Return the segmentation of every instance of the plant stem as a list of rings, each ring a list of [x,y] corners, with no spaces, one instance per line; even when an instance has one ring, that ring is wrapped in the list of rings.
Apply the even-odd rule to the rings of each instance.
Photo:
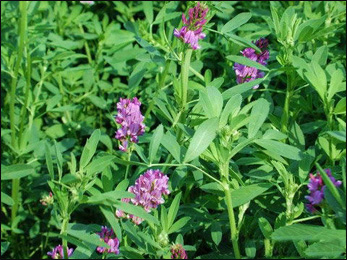
[[[237,259],[240,259],[241,257],[238,244],[238,231],[236,225],[235,217],[233,208],[232,204],[232,200],[231,193],[229,187],[230,186],[226,183],[224,184],[225,200],[227,207],[230,227],[231,239],[234,251],[234,254]]]
[[[11,144],[14,149],[16,149],[18,145],[16,141],[15,116],[15,110],[14,112],[15,104],[15,96],[19,69],[21,62],[23,54],[24,47],[26,35],[27,21],[27,1],[20,1],[19,5],[21,16],[19,24],[19,40],[18,55],[11,84],[10,101],[10,117],[11,139]],[[12,184],[12,198],[14,202],[11,213],[11,223],[13,224],[16,217],[19,205],[19,197],[20,179],[13,179]]]
[[[223,186],[225,194],[225,201],[227,206],[230,229],[231,239],[234,251],[234,254],[237,259],[241,258],[240,252],[238,244],[238,230],[236,224],[235,216],[233,208],[231,193],[229,186],[229,162],[225,162],[220,165],[220,171],[221,177],[223,180]]]
[[[68,259],[68,258],[67,241],[65,237],[67,236],[67,230],[69,219],[71,217],[67,216],[64,216],[62,224],[62,228],[60,234],[64,236],[62,239],[63,250],[64,252],[64,259]]]
[[[181,70],[181,75],[182,93],[182,110],[185,111],[186,109],[187,98],[188,92],[188,82],[189,74],[190,62],[192,53],[192,49],[188,49],[185,54],[182,65]]]
[[[126,168],[125,179],[127,179],[129,173],[130,167],[130,165],[127,165]],[[128,159],[127,157],[128,161],[130,161],[131,157],[131,153],[133,152],[129,151],[128,154]]]
[[[272,248],[270,239],[265,238],[264,241],[265,253],[265,257],[267,258],[272,257],[273,251],[272,253]]]
[[[283,113],[281,119],[281,131],[285,134],[289,133],[288,132],[289,126],[288,127],[289,121],[289,117],[290,107],[291,97],[293,96],[293,92],[292,75],[290,72],[287,72],[287,87],[286,92],[285,103]]]
[[[318,215],[315,216],[307,217],[308,218],[297,219],[292,221],[292,224],[297,223],[298,223],[314,219],[322,217]]]

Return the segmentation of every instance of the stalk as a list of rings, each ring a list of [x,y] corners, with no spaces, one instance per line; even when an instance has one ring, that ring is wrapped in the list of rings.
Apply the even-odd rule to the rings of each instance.
[[[66,238],[67,234],[67,230],[69,219],[71,217],[67,216],[69,217],[64,217],[62,225],[62,228],[60,234],[64,236],[62,239],[63,250],[64,254],[64,259],[68,259],[67,241]]]
[[[231,193],[229,186],[229,163],[225,163],[221,165],[220,170],[221,176],[223,180],[223,186],[225,194],[225,201],[227,206],[230,229],[231,239],[235,257],[238,259],[242,258],[241,257],[238,242],[238,232],[236,224],[235,216],[233,208]]]
[[[289,73],[287,73],[287,88],[286,92],[285,103],[283,113],[281,119],[281,132],[284,132],[282,133],[286,134],[288,133],[289,115],[290,109],[290,105],[291,99],[293,95],[293,87],[291,77],[293,76]]]
[[[264,241],[265,253],[265,257],[267,258],[272,257],[273,251],[272,253],[272,248],[270,239],[265,238]]]
[[[193,49],[188,49],[185,54],[185,57],[184,57],[181,69],[181,73],[182,95],[182,109],[184,112],[186,108],[188,89],[188,82],[189,74],[190,62]]]
[[[27,21],[27,1],[20,1],[19,5],[21,16],[19,24],[19,40],[18,55],[11,84],[10,101],[10,117],[11,139],[11,143],[12,147],[16,149],[18,145],[16,142],[15,116],[15,96],[18,77],[19,68],[21,63],[22,58],[24,49],[26,35]],[[13,179],[12,184],[12,198],[14,202],[11,213],[11,219],[12,225],[16,217],[19,205],[19,197],[20,179]]]

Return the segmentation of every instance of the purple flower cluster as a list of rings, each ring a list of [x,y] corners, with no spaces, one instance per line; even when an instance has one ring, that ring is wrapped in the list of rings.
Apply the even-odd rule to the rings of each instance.
[[[96,233],[100,236],[101,240],[108,244],[110,247],[110,249],[108,249],[104,247],[99,246],[96,250],[100,253],[105,253],[103,252],[119,254],[119,239],[114,236],[114,232],[113,229],[109,229],[105,226],[102,226],[101,231],[100,233]]]
[[[132,204],[142,206],[148,213],[152,209],[165,202],[162,195],[168,195],[170,192],[168,188],[168,182],[169,178],[159,170],[154,170],[150,169],[142,175],[135,181],[135,185],[129,187],[128,191],[134,194],[136,197],[131,199],[127,198],[123,198],[122,201],[127,203],[131,202]],[[131,214],[127,215],[121,210],[116,210],[116,216],[120,218],[126,217],[127,218],[132,219],[133,222],[138,225],[144,220]]]
[[[183,248],[184,247],[180,244],[176,244],[171,247],[171,259],[188,259],[186,252]]]
[[[319,205],[322,201],[324,198],[324,192],[326,188],[326,184],[325,186],[322,178],[319,172],[314,176],[311,172],[310,174],[310,178],[308,186],[309,192],[310,190],[310,195],[304,197],[310,202],[306,205],[307,210],[311,212],[312,213],[316,212],[317,210],[314,205]],[[334,185],[338,187],[343,183],[340,181],[336,181],[334,177],[332,176],[331,171],[330,169],[325,169],[325,171]]]
[[[52,251],[47,253],[47,255],[51,256],[52,259],[64,259],[63,246],[61,245],[59,245],[55,247]],[[73,248],[67,248],[68,256],[69,257],[71,256],[74,250]]]
[[[188,20],[183,12],[182,16],[182,20],[184,24],[184,25],[180,30],[176,29],[174,31],[174,36],[181,39],[185,43],[191,44],[190,45],[193,50],[200,49],[200,47],[198,44],[198,40],[201,39],[205,38],[206,36],[202,31],[203,26],[207,21],[205,18],[208,11],[208,8],[204,8],[200,5],[199,1],[196,6],[194,8],[190,8],[189,11],[189,16]]]
[[[241,51],[241,54],[245,57],[246,57],[263,65],[267,65],[267,61],[269,58],[269,51],[265,49],[268,47],[268,41],[269,40],[262,38],[255,42],[255,44],[261,51],[261,53],[256,53],[255,49],[249,48],[244,49],[246,50]],[[252,81],[258,78],[263,78],[265,74],[261,71],[256,68],[236,63],[234,64],[234,68],[237,78],[237,83],[239,84],[247,82]],[[257,85],[252,88],[256,89],[260,86],[258,85]]]
[[[115,137],[117,139],[121,142],[119,149],[125,152],[127,152],[128,145],[129,141],[134,143],[138,143],[138,136],[142,135],[145,131],[145,126],[143,122],[144,118],[142,115],[140,109],[141,103],[136,97],[132,99],[133,100],[120,98],[120,102],[117,103],[117,107],[118,113],[115,117],[117,123],[121,125],[121,128],[117,130]]]

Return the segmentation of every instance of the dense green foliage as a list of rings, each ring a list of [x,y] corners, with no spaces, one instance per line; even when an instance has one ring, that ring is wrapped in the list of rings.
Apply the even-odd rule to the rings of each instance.
[[[1,258],[48,258],[47,253],[59,244],[75,249],[71,258],[170,258],[170,248],[173,243],[182,244],[189,258],[205,259],[258,258],[346,258],[346,2],[330,1],[209,1],[201,3],[209,10],[203,31],[207,37],[198,41],[202,49],[194,50],[174,36],[174,28],[182,28],[182,15],[197,4],[193,1],[97,1],[91,6],[76,1],[1,1]],[[159,169],[169,177],[170,194],[165,196],[165,203],[150,212],[120,200],[134,195],[126,191],[141,174],[150,169]],[[146,132],[127,154],[120,151],[114,135],[119,126],[115,120],[119,98],[134,98],[140,99]],[[306,209],[309,175],[319,170],[325,185],[324,200],[313,214]],[[120,254],[98,254],[95,247],[105,245],[96,234],[102,226],[112,227],[120,242]],[[243,57],[239,52],[249,47],[259,50],[253,43],[261,37],[268,39],[270,56],[267,67]],[[237,84],[234,68],[235,62],[257,68],[265,73],[265,77],[241,84]],[[115,218],[116,208],[143,218],[143,224],[134,225],[130,220]],[[332,175],[343,184],[336,187],[323,169],[331,169]],[[43,205],[39,201],[53,192],[54,202]]]

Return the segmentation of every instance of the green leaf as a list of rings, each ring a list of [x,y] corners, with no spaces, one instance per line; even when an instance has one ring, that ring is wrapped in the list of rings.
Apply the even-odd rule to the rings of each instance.
[[[3,255],[7,250],[10,244],[9,242],[1,242],[1,255]]]
[[[3,203],[7,205],[12,206],[14,205],[14,202],[12,198],[5,193],[1,192],[1,203]]]
[[[45,154],[46,162],[48,170],[51,180],[54,180],[54,171],[52,159],[51,152],[49,147],[47,143],[45,143]]]
[[[124,166],[130,165],[145,166],[147,166],[147,164],[139,162],[131,161],[124,160],[120,158],[115,156],[114,159],[114,161],[122,165],[126,165]]]
[[[23,164],[18,164],[16,165],[11,165],[9,166],[1,165],[1,180],[6,180],[17,179],[22,178],[34,173],[35,172],[33,167],[29,165]]]
[[[164,205],[161,205],[161,222],[163,229],[163,231],[167,233],[168,231],[168,215],[167,210]]]
[[[242,205],[250,201],[263,193],[271,187],[272,187],[272,184],[268,183],[257,183],[259,184],[254,184],[246,186],[243,186],[238,189],[231,192],[231,196],[233,204],[233,207],[237,207]]]
[[[346,114],[346,97],[343,97],[337,104],[334,110],[334,114]]]
[[[263,65],[246,57],[242,56],[234,55],[230,55],[226,57],[226,58],[240,64],[247,65],[245,66],[252,67],[257,68],[257,69],[265,71],[269,71],[269,69]]]
[[[277,141],[260,139],[261,140],[255,140],[254,142],[264,148],[278,155],[294,160],[298,160],[298,161],[302,159],[302,152],[297,148]]]
[[[151,164],[155,158],[157,152],[163,136],[164,130],[163,131],[163,126],[161,123],[156,129],[153,134],[151,140],[149,147],[149,158]]]
[[[104,216],[111,226],[120,242],[122,241],[122,233],[121,228],[118,222],[118,221],[117,217],[116,219],[113,211],[109,208],[104,206],[100,206],[100,209]]]
[[[221,128],[225,126],[228,122],[228,118],[231,116],[233,117],[237,115],[237,114],[240,110],[241,105],[242,101],[242,96],[239,94],[235,94],[237,95],[232,96],[227,103],[222,113],[221,114],[219,127]]]
[[[275,230],[271,236],[273,240],[280,241],[285,241],[292,240],[299,241],[297,240],[314,241],[325,241],[338,240],[345,244],[346,244],[346,230],[329,229],[325,227],[319,226],[300,224],[294,224],[290,226],[285,226]]]
[[[181,148],[177,141],[176,142],[176,137],[170,132],[168,131],[164,136],[161,141],[161,144],[167,149],[177,162],[181,163]]]
[[[270,237],[273,232],[272,226],[271,225],[267,219],[263,217],[260,217],[258,220],[258,222],[260,229],[262,232],[265,238],[270,239]]]
[[[129,214],[132,214],[138,217],[142,218],[147,221],[155,224],[156,225],[160,225],[160,223],[157,218],[154,217],[148,213],[141,207],[137,206],[127,203],[119,201],[115,201],[114,204],[115,207]]]
[[[171,204],[170,209],[169,207],[168,218],[168,229],[170,229],[177,215],[179,207],[181,197],[182,193],[181,192],[177,194]]]
[[[335,259],[342,255],[345,251],[345,246],[342,245],[339,241],[333,240],[331,241],[318,242],[311,245],[304,251],[305,253],[308,257],[317,258]]]
[[[327,133],[331,136],[337,139],[338,140],[343,141],[341,142],[346,142],[346,132],[344,131],[328,131]]]
[[[87,171],[87,176],[90,176],[94,174],[95,173],[99,173],[101,172],[112,163],[115,158],[115,156],[111,155],[105,155],[93,160],[85,169],[86,173]]]
[[[178,231],[188,223],[191,218],[189,217],[184,217],[180,219],[173,224],[170,228],[168,232],[168,234],[170,234]]]
[[[99,142],[101,133],[99,129],[96,129],[91,136],[87,141],[83,149],[82,154],[80,160],[80,170],[81,170],[89,163],[93,156],[96,150],[98,143]]]
[[[211,226],[211,236],[214,243],[218,246],[220,244],[222,237],[222,231],[220,223],[216,221],[214,221]]]
[[[152,1],[142,1],[143,9],[147,20],[150,25],[153,21],[153,5]]]
[[[248,137],[249,139],[255,137],[261,127],[265,121],[269,113],[270,107],[270,103],[266,100],[262,98],[259,98],[255,103],[253,107],[251,112],[250,119],[248,127]]]
[[[204,91],[200,91],[200,100],[205,113],[206,114],[208,118],[219,117],[220,114],[223,106],[223,99],[222,95],[217,88],[213,87],[207,87]]]
[[[86,203],[97,204],[99,204],[105,202],[105,201],[116,202],[120,199],[125,198],[133,198],[135,197],[134,194],[126,191],[120,191],[116,190],[114,191],[113,191],[97,194],[89,197]]]
[[[223,98],[224,100],[229,98],[237,94],[241,94],[250,90],[255,86],[258,85],[265,80],[265,76],[264,78],[261,78],[257,79],[247,82],[240,84],[230,88],[222,93]]]
[[[214,139],[216,136],[216,132],[218,128],[219,124],[219,119],[217,118],[212,118],[205,121],[199,126],[194,135],[191,141],[186,154],[185,157],[184,161],[185,163],[193,160],[196,158],[207,149],[210,144]]]
[[[252,14],[250,13],[241,13],[237,15],[223,26],[221,30],[221,33],[224,33],[231,32],[242,25],[248,22],[252,16]]]
[[[92,234],[89,232],[93,232],[93,231],[90,226],[81,224],[73,223],[75,224],[70,224],[68,225],[67,234],[72,236],[82,241],[83,242],[89,243],[95,246],[100,246],[104,247],[109,248],[109,244],[108,246],[103,240],[100,240],[100,238],[97,234],[93,233]]]
[[[61,180],[63,171],[63,159],[61,151],[58,148],[58,146],[56,141],[54,141],[55,155],[56,155],[57,163],[58,173],[59,181]]]

